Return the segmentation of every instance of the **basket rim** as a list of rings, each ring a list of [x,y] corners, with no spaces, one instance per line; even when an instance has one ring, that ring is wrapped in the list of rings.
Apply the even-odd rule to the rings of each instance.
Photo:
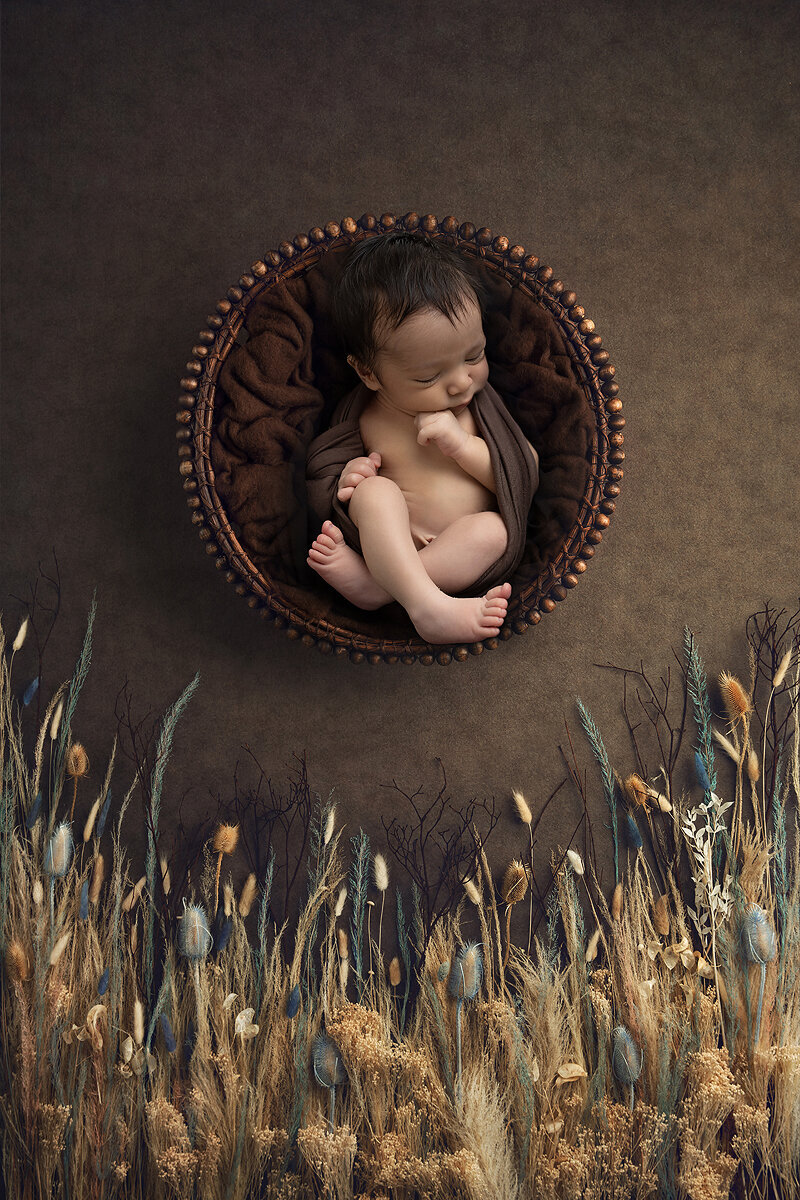
[[[357,220],[347,217],[295,236],[254,262],[216,305],[198,336],[181,382],[177,419],[179,468],[193,521],[210,557],[248,604],[290,637],[338,656],[348,655],[351,661],[422,663],[464,661],[535,625],[569,594],[585,571],[611,520],[623,475],[625,422],[614,368],[593,323],[575,296],[538,257],[484,226],[412,212],[400,217],[387,213],[378,218],[369,212]],[[293,608],[280,594],[280,589],[258,568],[240,542],[215,487],[210,451],[219,370],[236,343],[249,305],[265,291],[314,267],[329,250],[393,229],[418,230],[452,241],[548,310],[561,330],[578,385],[582,388],[595,418],[587,481],[578,515],[555,558],[534,578],[512,594],[507,621],[496,637],[468,645],[431,645],[415,635],[405,640],[380,638],[341,629],[325,618],[314,618]]]

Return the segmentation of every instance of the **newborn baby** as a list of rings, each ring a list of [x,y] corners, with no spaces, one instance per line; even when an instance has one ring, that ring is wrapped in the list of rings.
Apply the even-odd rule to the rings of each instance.
[[[393,233],[359,242],[348,260],[334,299],[334,318],[361,384],[335,412],[332,426],[309,446],[307,474],[311,507],[324,510],[326,493],[338,524],[328,518],[308,552],[308,565],[359,609],[374,610],[396,599],[404,607],[421,638],[432,643],[475,642],[495,635],[505,619],[511,588],[504,576],[515,570],[525,546],[525,520],[538,479],[538,456],[489,384],[481,306],[466,263],[456,251],[421,234]]]

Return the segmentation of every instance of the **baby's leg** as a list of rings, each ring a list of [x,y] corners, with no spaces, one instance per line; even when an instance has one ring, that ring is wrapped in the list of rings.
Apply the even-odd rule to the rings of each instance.
[[[443,593],[430,577],[412,538],[406,501],[398,486],[385,477],[376,476],[361,481],[350,499],[349,513],[359,532],[363,556],[373,580],[405,608],[417,630],[424,639],[434,643],[481,640],[496,633],[505,618],[510,585],[493,588],[483,598],[454,598]]]
[[[441,590],[449,594],[466,590],[504,552],[507,542],[507,530],[498,512],[483,512],[464,516],[453,523],[418,553],[428,575]],[[372,576],[363,557],[346,544],[340,530],[330,521],[326,521],[309,551],[307,563],[352,603],[365,610],[374,610],[391,602],[393,598]]]

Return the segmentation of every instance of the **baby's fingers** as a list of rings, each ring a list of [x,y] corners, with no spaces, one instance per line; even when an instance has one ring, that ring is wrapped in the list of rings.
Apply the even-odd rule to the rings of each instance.
[[[340,487],[336,494],[339,501],[344,501],[349,499],[353,493],[355,489],[353,486],[348,486],[344,487]]]

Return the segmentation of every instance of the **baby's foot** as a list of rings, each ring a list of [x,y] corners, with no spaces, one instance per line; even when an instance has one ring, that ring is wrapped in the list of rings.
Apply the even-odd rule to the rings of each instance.
[[[434,644],[447,643],[474,642],[495,636],[505,620],[507,605],[511,592],[511,584],[505,583],[489,590],[485,596],[476,598],[455,598],[439,592],[413,613],[409,613],[415,627],[422,638]]]
[[[326,582],[357,607],[367,610],[374,610],[388,604],[393,599],[372,577],[363,558],[345,543],[343,533],[330,521],[325,521],[320,534],[314,541],[309,551],[307,562]]]

